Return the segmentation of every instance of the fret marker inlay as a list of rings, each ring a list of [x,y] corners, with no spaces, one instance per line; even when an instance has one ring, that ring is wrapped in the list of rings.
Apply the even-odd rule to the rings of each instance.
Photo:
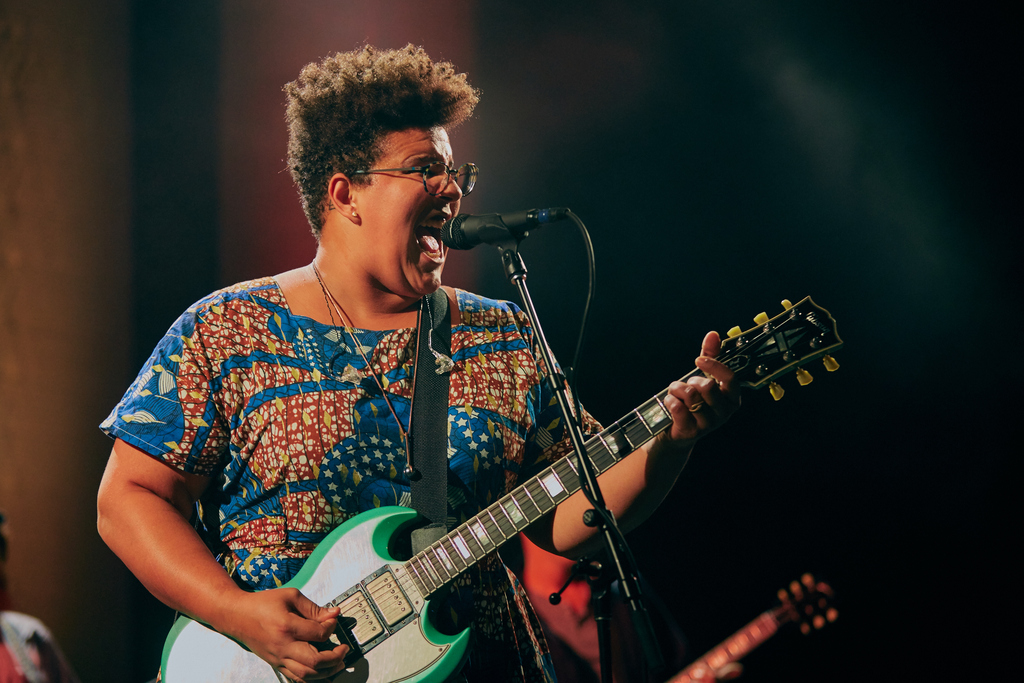
[[[526,519],[513,498],[510,498],[502,504],[502,507],[508,515],[510,519],[514,524],[519,525],[524,523]]]
[[[482,547],[485,542],[491,541],[483,526],[480,522],[476,522],[469,527],[473,534],[481,544]]]
[[[465,541],[459,536],[455,536],[452,540],[453,544],[464,558],[469,559],[471,555],[469,548]]]
[[[554,498],[565,490],[558,478],[556,474],[552,471],[545,478],[541,480],[541,484],[550,496]]]

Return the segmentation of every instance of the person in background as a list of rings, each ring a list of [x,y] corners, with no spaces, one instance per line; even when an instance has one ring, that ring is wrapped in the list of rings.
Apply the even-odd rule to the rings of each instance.
[[[598,683],[600,679],[600,655],[591,586],[585,578],[576,576],[561,593],[559,604],[551,604],[549,596],[562,590],[572,573],[575,561],[546,551],[534,544],[525,535],[519,535],[520,544],[510,543],[502,552],[507,565],[519,576],[544,629],[559,683]],[[627,607],[613,586],[611,592],[611,642],[612,674],[614,683],[659,683],[672,673],[684,668],[686,653],[686,641],[682,631],[666,607],[646,582],[641,581],[644,598],[664,660],[664,668],[659,672],[651,671],[647,665]]]
[[[7,540],[4,534],[4,517],[0,513],[0,683],[78,683],[79,679],[69,665],[52,635],[41,621],[31,616],[13,611],[12,601],[8,591],[6,574]]]

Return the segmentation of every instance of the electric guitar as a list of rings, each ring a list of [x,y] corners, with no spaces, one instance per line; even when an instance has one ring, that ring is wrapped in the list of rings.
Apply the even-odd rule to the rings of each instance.
[[[733,678],[739,675],[741,668],[736,662],[776,633],[780,626],[789,622],[799,622],[801,632],[807,635],[814,629],[820,629],[837,618],[838,612],[831,604],[832,590],[827,584],[815,581],[812,575],[804,574],[799,582],[793,580],[788,589],[780,589],[778,594],[781,604],[774,609],[765,612],[685,669],[670,679],[666,683],[713,683],[717,680]]]
[[[428,605],[452,580],[580,489],[575,458],[566,456],[405,562],[392,558],[391,540],[418,521],[415,510],[396,506],[378,508],[353,517],[332,531],[316,548],[299,571],[285,586],[296,588],[316,604],[342,608],[335,636],[350,646],[350,668],[334,677],[334,683],[386,683],[396,681],[444,681],[459,670],[467,653],[469,629],[455,635],[443,635],[429,622]],[[743,386],[757,388],[770,384],[773,397],[781,399],[782,389],[773,379],[795,370],[801,386],[810,382],[810,374],[799,366],[821,357],[830,372],[839,366],[828,354],[841,346],[832,317],[808,297],[794,305],[784,300],[785,311],[770,319],[763,313],[754,319],[758,325],[746,331],[731,329],[717,359],[729,366]],[[164,683],[275,682],[284,680],[274,668],[237,642],[190,618],[178,617],[165,642],[161,669]],[[671,425],[671,417],[663,402],[667,388],[586,442],[586,455],[600,474]],[[701,372],[694,369],[682,381]]]

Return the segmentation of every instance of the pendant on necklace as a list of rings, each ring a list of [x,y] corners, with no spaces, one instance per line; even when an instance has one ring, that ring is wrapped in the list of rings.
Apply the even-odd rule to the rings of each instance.
[[[433,349],[430,349],[435,358],[435,363],[438,367],[434,371],[439,375],[445,374],[451,371],[454,367],[454,362],[450,357]]]
[[[355,368],[350,364],[348,364],[342,373],[341,378],[342,381],[358,384],[364,378],[365,374]]]

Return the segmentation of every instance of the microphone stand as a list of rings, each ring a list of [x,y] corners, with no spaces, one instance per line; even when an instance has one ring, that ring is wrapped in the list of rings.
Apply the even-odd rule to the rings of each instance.
[[[506,275],[511,283],[518,289],[525,311],[537,337],[539,349],[548,370],[547,381],[558,402],[576,454],[581,487],[588,500],[594,507],[584,514],[583,521],[587,526],[596,527],[605,544],[609,561],[615,578],[610,581],[618,580],[623,598],[630,610],[633,625],[642,647],[647,664],[652,671],[663,669],[664,661],[655,636],[649,614],[643,604],[637,566],[623,535],[606,505],[597,482],[597,476],[587,453],[579,423],[572,413],[563,375],[556,376],[554,357],[548,345],[526,283],[527,269],[518,250],[519,243],[526,233],[517,238],[510,234],[508,239],[491,242],[498,248]],[[606,678],[605,673],[611,671],[610,660],[611,656],[606,637],[599,642],[602,665],[602,683],[611,683],[610,675]],[[567,212],[568,216],[578,222],[574,214]]]

